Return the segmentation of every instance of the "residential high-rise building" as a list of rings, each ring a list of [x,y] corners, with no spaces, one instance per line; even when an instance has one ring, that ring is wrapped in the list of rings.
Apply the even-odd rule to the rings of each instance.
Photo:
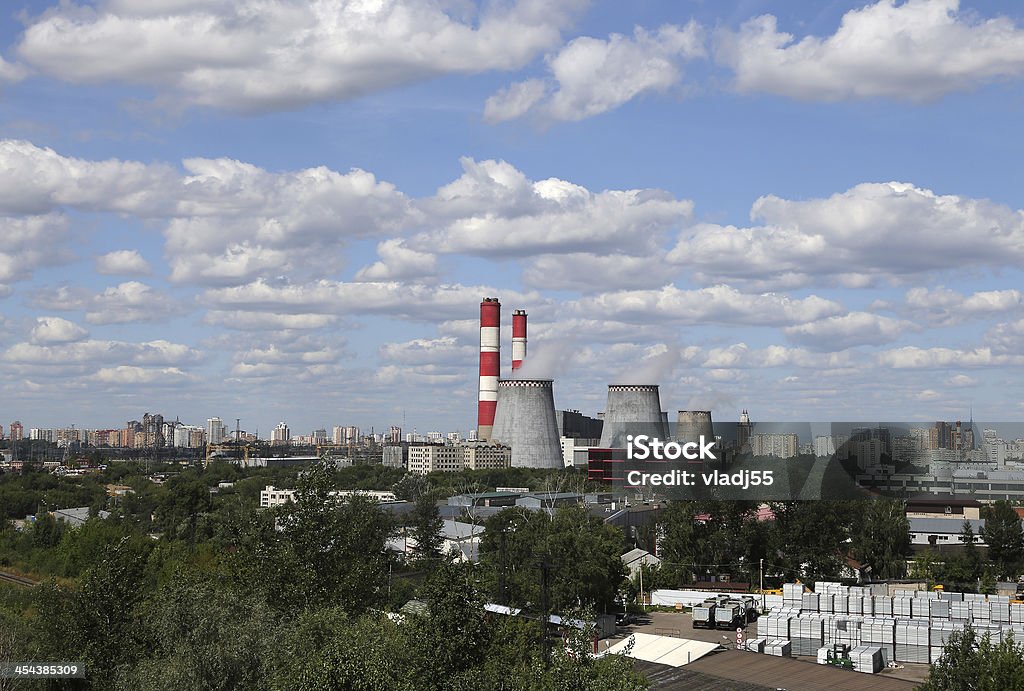
[[[830,435],[820,435],[815,437],[814,442],[814,456],[821,458],[827,458],[833,456],[836,450],[835,447],[834,438]]]
[[[798,448],[798,435],[793,433],[758,433],[750,437],[751,453],[755,456],[772,456],[780,458],[793,458],[797,456]]]
[[[21,422],[16,420],[10,424],[10,439],[13,441],[18,441],[24,438],[24,428]]]
[[[385,441],[387,443],[396,444],[401,441],[402,433],[401,427],[395,426],[391,426],[388,431]]]
[[[206,436],[208,444],[220,444],[224,442],[227,435],[226,426],[221,418],[217,417],[212,417],[207,420]]]
[[[291,439],[290,430],[287,424],[282,421],[273,429],[271,436],[271,445],[286,445],[290,443]]]
[[[164,435],[164,417],[160,414],[151,414],[146,412],[143,417],[142,424],[145,442],[143,443],[147,447],[163,447],[167,441]]]

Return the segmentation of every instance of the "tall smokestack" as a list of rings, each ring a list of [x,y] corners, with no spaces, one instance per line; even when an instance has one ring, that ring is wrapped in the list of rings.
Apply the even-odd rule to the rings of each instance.
[[[497,402],[497,391],[500,372],[500,303],[497,298],[484,297],[480,305],[480,355],[477,439],[489,441],[493,427]]]
[[[512,371],[518,370],[526,356],[527,340],[527,314],[525,310],[514,310],[512,320]]]

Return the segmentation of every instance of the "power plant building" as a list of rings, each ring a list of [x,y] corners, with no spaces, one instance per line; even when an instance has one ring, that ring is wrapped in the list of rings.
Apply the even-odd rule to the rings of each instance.
[[[547,468],[560,469],[564,467],[562,452],[555,413],[553,395],[553,382],[549,379],[513,379],[499,381],[497,407],[493,428],[492,439],[510,446],[512,450],[511,463],[513,467]]]
[[[627,436],[643,434],[665,440],[668,436],[661,405],[658,385],[610,384],[608,388],[608,395],[599,447],[607,449],[627,447]]]
[[[691,411],[679,410],[677,419],[676,438],[679,443],[690,442],[699,442],[702,436],[705,440],[714,440],[714,434],[711,411]]]

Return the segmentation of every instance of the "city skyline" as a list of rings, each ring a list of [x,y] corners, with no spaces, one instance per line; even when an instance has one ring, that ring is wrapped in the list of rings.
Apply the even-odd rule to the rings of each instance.
[[[608,383],[659,383],[664,409],[712,410],[715,420],[734,421],[745,407],[759,419],[932,420],[1021,419],[1024,364],[1024,224],[1019,127],[1024,56],[1024,15],[1014,3],[845,1],[814,9],[785,2],[621,4],[575,0],[554,3],[349,5],[326,0],[286,13],[283,3],[98,3],[15,2],[0,30],[0,421],[42,428],[120,426],[150,410],[198,424],[216,415],[268,436],[280,421],[299,434],[331,424],[467,431],[476,427],[479,302],[486,295],[501,299],[501,376],[511,377],[513,309],[530,313],[529,349],[521,375],[554,378],[555,406],[594,415],[603,409]],[[126,48],[147,58],[123,62]],[[230,59],[212,46],[232,46]]]

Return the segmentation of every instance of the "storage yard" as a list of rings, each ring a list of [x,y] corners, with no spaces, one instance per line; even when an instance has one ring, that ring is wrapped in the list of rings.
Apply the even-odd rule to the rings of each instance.
[[[1024,604],[1011,603],[1009,596],[920,590],[913,591],[897,590],[893,596],[888,595],[886,586],[855,587],[832,583],[820,582],[815,584],[814,592],[806,592],[803,585],[785,584],[782,606],[774,608],[757,621],[758,636],[766,642],[789,641],[792,655],[816,656],[838,644],[848,646],[854,666],[865,672],[877,672],[893,663],[926,665],[938,660],[950,635],[970,624],[981,637],[988,633],[995,644],[1011,633],[1016,640],[1024,640]]]

